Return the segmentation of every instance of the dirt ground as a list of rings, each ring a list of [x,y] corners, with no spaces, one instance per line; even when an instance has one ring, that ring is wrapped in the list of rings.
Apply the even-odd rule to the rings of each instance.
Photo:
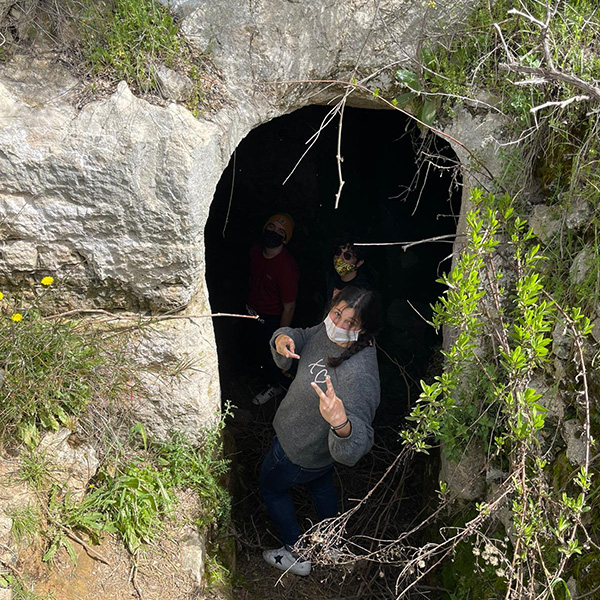
[[[211,600],[223,597],[215,590],[208,591],[197,585],[190,573],[184,569],[181,560],[181,545],[190,532],[189,514],[193,499],[181,497],[176,516],[165,524],[165,531],[158,541],[147,545],[134,559],[115,536],[107,535],[99,545],[85,547],[74,542],[73,546],[77,559],[75,565],[65,550],[58,551],[51,569],[39,560],[39,553],[33,547],[20,560],[27,579],[37,581],[33,591],[43,598],[54,598],[58,600],[149,600]]]

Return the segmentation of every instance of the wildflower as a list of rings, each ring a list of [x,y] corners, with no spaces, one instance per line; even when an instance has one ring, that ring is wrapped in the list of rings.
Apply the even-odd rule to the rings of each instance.
[[[4,297],[4,295],[1,291],[0,293],[0,299],[1,301]]]
[[[489,563],[493,566],[497,566],[499,563],[498,558],[495,556],[490,556],[489,561]]]
[[[496,575],[499,577],[504,577],[505,575],[505,571],[502,569],[500,568],[496,570]]]
[[[50,276],[46,276],[41,280],[41,284],[45,286],[50,286],[54,282],[54,278]]]
[[[422,569],[425,568],[426,564],[424,560],[420,560],[418,563],[418,567]]]
[[[476,556],[480,555],[480,551],[479,548],[473,548],[472,553]]]
[[[12,321],[16,323],[20,322],[22,320],[23,316],[22,314],[18,313],[14,313],[11,317]]]

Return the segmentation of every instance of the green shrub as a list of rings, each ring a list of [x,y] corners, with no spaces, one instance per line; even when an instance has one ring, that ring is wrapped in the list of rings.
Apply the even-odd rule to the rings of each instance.
[[[178,36],[178,27],[167,9],[156,0],[113,0],[112,2],[90,3],[81,23],[83,35],[83,53],[88,63],[94,72],[110,79],[125,80],[136,85],[142,91],[155,90],[154,65],[159,62],[171,67],[177,56],[186,50],[184,41]]]
[[[69,425],[74,417],[82,413],[95,393],[101,390],[106,391],[102,376],[103,369],[109,361],[101,338],[93,328],[67,318],[47,319],[41,313],[37,305],[47,291],[41,291],[37,286],[35,299],[26,306],[18,299],[9,299],[0,294],[0,373],[2,380],[0,388],[0,444],[14,438],[35,446],[41,429],[57,430],[61,426]],[[41,280],[48,286],[52,284],[53,279],[48,277]]]

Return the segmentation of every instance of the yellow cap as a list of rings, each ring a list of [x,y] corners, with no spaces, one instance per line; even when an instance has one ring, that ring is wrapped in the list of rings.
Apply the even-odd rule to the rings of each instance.
[[[264,225],[263,230],[268,224],[273,223],[277,223],[284,229],[286,233],[286,237],[285,242],[289,242],[292,236],[294,228],[294,222],[292,217],[287,213],[278,213],[271,216]]]

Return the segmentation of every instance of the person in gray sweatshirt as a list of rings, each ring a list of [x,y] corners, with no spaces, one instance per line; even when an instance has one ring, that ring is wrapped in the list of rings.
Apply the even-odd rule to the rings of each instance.
[[[273,423],[276,435],[261,468],[260,477],[261,490],[269,513],[277,527],[284,547],[263,552],[264,559],[274,567],[300,575],[309,575],[311,567],[310,562],[293,555],[292,548],[301,535],[290,491],[295,485],[306,485],[311,495],[319,520],[336,516],[338,508],[337,495],[333,480],[333,467],[336,462],[349,466],[355,465],[373,446],[372,422],[380,400],[380,385],[374,337],[379,325],[379,307],[376,293],[350,285],[340,291],[333,301],[324,322],[307,329],[279,328],[273,335],[270,343],[274,360],[279,368],[289,370],[293,361],[298,361],[297,374],[278,409]]]

